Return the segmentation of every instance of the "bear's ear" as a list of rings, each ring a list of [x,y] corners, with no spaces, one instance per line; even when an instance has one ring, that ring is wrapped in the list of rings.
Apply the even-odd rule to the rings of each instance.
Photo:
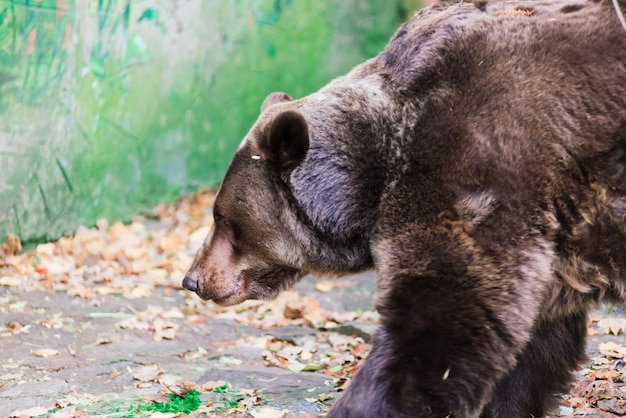
[[[268,95],[265,99],[261,106],[261,113],[270,106],[277,103],[287,102],[293,100],[288,94],[281,92],[275,92]]]
[[[309,147],[309,139],[308,126],[304,117],[300,113],[290,110],[280,113],[275,117],[265,135],[263,146],[275,160],[276,159],[283,168],[291,167],[298,163],[304,158]]]

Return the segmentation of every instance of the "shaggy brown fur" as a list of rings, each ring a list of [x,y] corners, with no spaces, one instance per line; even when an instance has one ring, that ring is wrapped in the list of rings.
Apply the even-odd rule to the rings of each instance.
[[[328,417],[543,417],[555,404],[555,394],[566,391],[572,374],[584,357],[586,311],[600,300],[626,303],[626,36],[609,1],[559,0],[549,2],[463,3],[425,9],[400,28],[382,53],[310,96],[293,101],[284,92],[268,96],[259,118],[241,144],[227,172],[214,206],[215,224],[183,282],[185,287],[221,304],[234,304],[250,298],[270,298],[305,274],[339,275],[374,268],[378,276],[377,306],[382,320],[369,358]]]

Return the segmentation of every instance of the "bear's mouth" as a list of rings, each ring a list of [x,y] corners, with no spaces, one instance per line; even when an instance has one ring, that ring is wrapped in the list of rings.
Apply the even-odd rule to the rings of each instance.
[[[231,301],[229,300],[235,298],[240,294],[244,287],[244,275],[242,270],[238,275],[235,281],[235,284],[232,290],[228,294],[220,296],[214,296],[209,299],[215,303],[221,305],[230,305],[235,304],[240,302],[237,300]]]

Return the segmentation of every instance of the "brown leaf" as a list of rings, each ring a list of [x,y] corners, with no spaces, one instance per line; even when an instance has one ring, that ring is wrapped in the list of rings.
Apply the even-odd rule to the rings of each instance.
[[[602,328],[605,334],[609,334],[610,333],[616,336],[626,328],[626,318],[614,317],[601,318],[597,323],[598,327]]]
[[[626,400],[621,399],[617,399],[604,399],[598,400],[597,405],[600,410],[622,415],[626,414]]]
[[[6,241],[0,245],[0,253],[10,257],[15,256],[18,252],[22,250],[22,246],[19,237],[16,235],[11,233],[7,233],[6,237]]]
[[[168,391],[175,394],[180,397],[184,397],[189,391],[197,389],[197,385],[194,383],[186,381],[177,376],[166,374],[159,377],[158,381],[161,385],[165,386]]]
[[[253,407],[259,405],[263,404],[263,400],[258,396],[255,394],[251,394],[250,396],[246,396],[241,400],[238,403],[238,408],[245,410],[248,410]]]
[[[210,392],[217,387],[223,386],[226,385],[231,386],[227,382],[220,380],[216,381],[208,381],[201,385],[200,388],[200,392]]]
[[[133,374],[133,378],[142,382],[154,382],[162,372],[156,364],[146,365],[140,366],[134,369]]]
[[[310,326],[314,326],[318,324],[327,322],[330,317],[330,313],[322,309],[321,309],[317,300],[311,297],[307,296],[289,301],[285,304],[284,316],[289,319],[297,319],[302,318],[306,320]]]
[[[161,318],[157,318],[154,322],[153,325],[155,332],[154,341],[160,341],[164,339],[170,340],[175,339],[176,331],[180,326],[171,321],[167,321]]]
[[[67,288],[67,292],[68,296],[72,296],[73,297],[77,296],[84,299],[90,299],[94,297],[94,293],[93,289],[81,284],[77,284],[71,286]]]
[[[590,370],[588,373],[589,376],[592,377],[597,380],[609,380],[613,381],[620,377],[621,373],[616,370],[612,369],[607,369],[609,370]]]

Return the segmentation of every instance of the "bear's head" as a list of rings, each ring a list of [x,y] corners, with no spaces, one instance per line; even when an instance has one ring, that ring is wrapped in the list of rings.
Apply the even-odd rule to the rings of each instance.
[[[262,115],[245,138],[236,153],[228,169],[217,194],[213,209],[214,223],[183,282],[185,288],[196,292],[201,298],[225,305],[237,304],[247,299],[270,298],[303,276],[302,255],[293,244],[297,239],[294,235],[297,228],[289,211],[292,205],[281,183],[284,175],[305,157],[309,144],[308,128],[303,116],[296,111],[279,109],[269,113],[268,108],[275,104],[290,102],[290,97],[283,93],[273,93],[265,100],[261,108]]]
[[[270,299],[306,274],[339,275],[372,267],[368,239],[372,224],[362,203],[352,198],[359,193],[350,176],[367,177],[359,171],[364,164],[353,163],[353,158],[336,145],[340,129],[353,129],[342,121],[331,121],[332,117],[321,113],[319,101],[329,102],[329,97],[310,97],[294,101],[285,93],[273,93],[264,100],[259,118],[245,137],[235,154],[216,196],[213,210],[214,224],[183,281],[183,287],[196,293],[202,298],[223,305],[237,304],[247,299]],[[370,189],[375,179],[362,186]],[[329,134],[328,125],[338,126]],[[333,112],[343,118],[343,112]]]

